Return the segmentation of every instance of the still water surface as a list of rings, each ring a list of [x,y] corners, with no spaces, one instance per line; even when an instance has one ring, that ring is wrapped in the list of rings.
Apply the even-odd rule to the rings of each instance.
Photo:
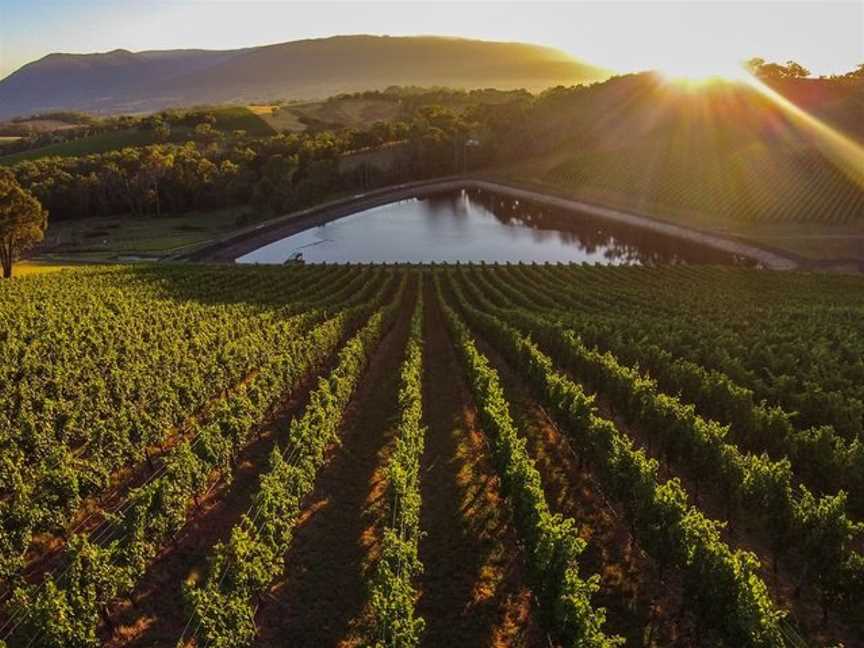
[[[640,228],[611,222],[594,216],[551,208],[479,190],[461,190],[396,202],[352,214],[274,242],[237,259],[240,263],[282,263],[299,253],[306,262],[502,262],[506,261],[543,262],[584,262],[609,265],[632,264],[652,265],[682,263],[738,264],[744,260],[726,253]]]

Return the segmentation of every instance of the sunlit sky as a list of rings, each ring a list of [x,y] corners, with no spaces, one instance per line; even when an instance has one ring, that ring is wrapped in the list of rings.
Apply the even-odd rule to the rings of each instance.
[[[96,52],[122,48],[132,50],[184,48],[228,49],[345,33],[405,35],[434,34],[497,40],[533,42],[559,48],[580,59],[620,72],[653,68],[710,74],[753,56],[779,61],[797,60],[817,74],[844,72],[864,61],[864,1],[828,2],[769,1],[751,2],[702,1],[678,2],[634,1],[528,3],[482,2],[297,2],[281,0],[0,0],[0,79],[22,65],[51,52]]]

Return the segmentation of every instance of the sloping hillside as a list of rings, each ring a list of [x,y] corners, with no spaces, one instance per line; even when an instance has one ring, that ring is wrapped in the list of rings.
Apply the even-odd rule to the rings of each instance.
[[[485,87],[541,89],[556,84],[570,84],[606,78],[606,72],[577,61],[557,50],[533,45],[434,37],[339,36],[229,51],[176,50],[133,53],[123,50],[88,55],[53,54],[27,65],[0,82],[0,117],[58,109],[76,109],[100,112],[147,111],[173,106],[206,103],[244,103],[282,98],[319,98],[343,92],[385,88],[391,85],[441,85],[470,88]]]
[[[93,54],[68,54],[54,53],[24,66],[0,82],[0,118],[63,109],[79,109],[95,111],[112,111],[124,101],[128,109],[134,110],[138,104],[132,97],[146,96],[146,92],[157,89],[171,78],[195,73],[220,64],[237,55],[243,50],[220,52],[193,50],[155,51],[134,53],[121,49],[105,53]]]
[[[861,117],[864,100],[864,83],[814,79],[772,84],[781,101],[744,84],[723,83],[695,89],[673,85],[650,73],[617,78],[592,87],[549,93],[539,100],[530,117],[503,137],[511,164],[504,173],[511,178],[543,183],[582,199],[746,237],[813,257],[864,257],[864,127]]]

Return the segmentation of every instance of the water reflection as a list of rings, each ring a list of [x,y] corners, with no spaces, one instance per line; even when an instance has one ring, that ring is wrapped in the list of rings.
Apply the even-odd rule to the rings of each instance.
[[[645,229],[612,222],[598,217],[556,209],[480,190],[461,190],[397,202],[353,214],[291,236],[258,249],[238,259],[242,263],[281,263],[299,253],[306,262],[422,262],[489,261],[584,262],[611,265],[633,264],[650,265],[686,263],[693,264],[739,264],[747,261],[732,255]]]

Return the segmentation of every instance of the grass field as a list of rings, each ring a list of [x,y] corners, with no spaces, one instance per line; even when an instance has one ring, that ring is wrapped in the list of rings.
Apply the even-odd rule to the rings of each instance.
[[[121,130],[98,134],[66,142],[46,146],[0,157],[0,165],[11,165],[22,161],[54,156],[63,157],[72,157],[102,153],[126,147],[141,146],[156,143],[152,132],[133,130]]]
[[[34,275],[48,274],[70,268],[74,266],[41,261],[28,261],[16,262],[13,266],[13,277],[24,277]]]
[[[330,128],[367,128],[376,121],[390,121],[402,117],[403,105],[396,101],[367,98],[342,97],[321,101],[293,102],[280,105],[253,105],[248,108],[263,119],[276,131],[301,131],[311,128],[315,129]],[[471,101],[457,96],[455,99],[443,102],[446,107],[457,112],[463,111]],[[486,97],[483,101],[489,103],[496,101],[506,101],[506,94],[500,97]]]
[[[311,128],[366,128],[376,121],[387,121],[396,118],[400,112],[400,106],[397,102],[369,99],[351,99],[299,102],[276,105],[252,105],[248,109],[257,115],[276,131],[300,132]]]
[[[0,165],[10,165],[26,160],[30,160],[53,156],[64,157],[71,157],[102,153],[127,147],[143,146],[158,143],[153,132],[130,129],[97,134],[70,141],[20,152],[0,157]],[[235,131],[245,131],[247,135],[256,137],[274,135],[275,131],[267,122],[246,107],[222,106],[202,109],[216,117],[215,128],[229,135]],[[190,129],[185,127],[175,127],[172,132],[172,141],[184,141],[192,135]]]
[[[266,105],[254,105],[248,107],[252,112],[257,115],[273,128],[276,132],[302,132],[308,127],[300,121],[298,114],[290,110],[288,106]]]
[[[29,119],[17,120],[13,122],[0,122],[0,128],[11,126],[23,127],[27,127],[36,132],[41,133],[71,129],[85,124],[82,123],[76,123],[54,119],[46,119],[35,118]]]
[[[10,646],[276,645],[523,646],[530,648],[625,645],[764,647],[855,645],[864,630],[860,590],[864,504],[864,365],[863,278],[700,266],[629,268],[518,264],[447,267],[321,266],[265,267],[142,264],[77,268],[69,272],[0,283],[5,352],[27,360],[0,364],[0,419],[27,426],[28,435],[6,437],[0,479],[15,486],[2,504],[1,580],[20,586],[0,599],[0,637]]]
[[[159,257],[189,246],[227,234],[237,228],[237,218],[244,211],[241,207],[190,213],[180,216],[165,216],[158,218],[93,218],[76,221],[66,221],[50,222],[44,242],[37,251],[40,257],[75,257],[109,259],[130,256]]]
[[[243,106],[218,106],[211,108],[205,108],[206,112],[212,113],[216,119],[215,128],[226,133],[241,130],[246,132],[249,136],[264,137],[276,134],[274,128],[254,110]]]

